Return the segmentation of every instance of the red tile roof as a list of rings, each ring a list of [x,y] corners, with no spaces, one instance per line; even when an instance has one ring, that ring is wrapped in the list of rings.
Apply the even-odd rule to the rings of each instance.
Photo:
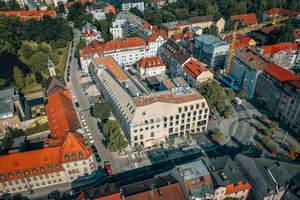
[[[294,35],[295,39],[300,39],[300,29],[294,29]]]
[[[104,56],[103,50],[101,46],[103,43],[97,40],[93,40],[91,43],[89,43],[88,47],[86,47],[80,50],[80,58],[83,58],[83,60],[87,59],[91,59],[91,57],[94,57],[95,53],[96,55],[97,53],[98,57]],[[89,57],[86,57],[87,56]]]
[[[182,38],[183,34],[184,33],[181,33],[172,35],[176,41],[177,40],[178,40]]]
[[[300,89],[300,79],[298,80],[294,80],[289,82],[289,84],[293,86],[294,88],[299,89]]]
[[[151,30],[153,32],[150,35],[145,38],[148,42],[152,42],[156,41],[156,40],[160,35],[164,40],[168,40],[169,39],[167,35],[165,30],[160,30],[160,28],[159,30],[157,26],[153,26]]]
[[[238,184],[237,182],[238,186],[239,187],[235,188],[235,184],[227,185],[226,193],[225,194],[227,195],[241,191],[245,190],[250,189],[252,188],[248,181],[247,182],[247,183],[244,187],[243,182],[238,182]]]
[[[276,64],[272,62],[268,66],[264,68],[265,73],[266,72],[275,78],[279,81],[281,82],[285,82],[294,80],[298,80],[300,79],[296,76],[292,74],[286,70],[282,68]]]
[[[96,37],[97,35],[93,32],[89,30],[88,30],[81,36],[84,37]]]
[[[116,78],[120,81],[122,81],[128,79],[127,75],[124,72],[120,67],[114,60],[111,56],[106,56],[108,57],[102,57],[94,59],[97,65],[103,65],[113,73]]]
[[[249,42],[253,39],[251,38],[246,36],[239,33],[236,36],[235,49],[242,47],[245,47],[250,46]],[[223,39],[226,41],[231,42],[232,40],[232,36],[227,36]],[[222,39],[221,37],[220,39]]]
[[[119,45],[120,49],[128,48],[132,47],[145,46],[145,43],[141,38],[137,37],[134,37],[130,38],[122,38],[117,40],[117,41]]]
[[[235,51],[235,56],[239,57],[241,59],[251,66],[259,71],[260,70],[264,69],[269,63],[265,58],[259,55],[248,48],[245,47],[245,48],[240,49]]]
[[[75,111],[73,105],[71,98],[72,99],[69,89],[65,91],[59,91],[55,93],[48,98],[49,102],[46,106],[49,124],[52,138],[61,138],[67,133],[70,131],[74,131],[75,132],[79,127],[79,122]]]
[[[0,15],[4,14],[5,15],[7,14],[9,16],[13,15],[20,18],[21,19],[25,21],[29,19],[34,18],[38,20],[40,20],[42,17],[42,12],[44,16],[45,15],[48,15],[54,18],[55,18],[56,15],[55,10],[46,10],[44,11],[2,11],[1,10]]]
[[[258,23],[255,13],[251,13],[247,14],[239,15],[232,16],[230,17],[232,22],[236,19],[243,21],[244,24],[247,25],[257,24]]]
[[[185,198],[179,183],[177,182],[178,183],[171,184],[163,187],[155,188],[152,190],[152,194],[151,195],[151,191],[147,191],[135,194],[130,196],[126,196],[125,199],[126,200],[181,200],[185,199]],[[159,189],[161,192],[161,198],[160,196]]]
[[[277,25],[266,28],[259,30],[266,34],[268,34],[272,31],[277,27],[278,28],[282,26],[282,25],[286,25],[284,24],[281,24]]]
[[[195,60],[190,60],[192,61],[187,62],[183,67],[192,77],[196,79],[198,75],[200,75],[203,71],[207,71],[207,69],[203,66],[201,65],[199,61]]]
[[[92,200],[121,200],[121,193],[119,188],[117,184],[114,184],[115,188],[115,190],[111,191],[109,189],[109,185],[99,186],[104,188],[104,193],[101,193],[100,195],[99,188],[94,188],[95,194],[94,196],[90,196],[89,194],[90,194],[88,190],[83,191],[76,200],[83,200],[87,199]]]
[[[298,14],[300,14],[300,12],[289,10],[282,8],[273,8],[271,9],[263,12],[266,14],[271,15],[277,14],[284,15],[284,13],[288,12],[292,12],[293,14],[293,18],[297,17]]]
[[[140,67],[145,68],[150,68],[162,66],[166,66],[165,65],[159,57],[145,57],[147,58],[143,58],[137,61],[137,63]]]
[[[276,44],[262,47],[260,48],[264,50],[264,55],[267,56],[272,55],[270,54],[275,54],[282,50],[285,51],[289,52],[290,55],[292,50],[293,51],[298,50],[298,43],[296,42],[287,42],[285,43]]]
[[[181,37],[186,40],[191,41],[196,37],[193,36],[195,35],[190,32],[186,31],[184,35]]]
[[[144,23],[141,29],[140,30],[142,33],[144,29],[149,29],[151,26],[152,25],[147,22],[144,22]]]

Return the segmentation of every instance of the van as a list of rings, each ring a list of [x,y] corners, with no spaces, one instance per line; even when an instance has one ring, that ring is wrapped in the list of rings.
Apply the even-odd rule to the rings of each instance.
[[[238,105],[239,105],[243,102],[242,101],[240,98],[236,97],[235,98],[233,101]]]

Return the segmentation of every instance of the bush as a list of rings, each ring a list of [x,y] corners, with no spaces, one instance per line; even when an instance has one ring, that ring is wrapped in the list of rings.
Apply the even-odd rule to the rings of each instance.
[[[257,124],[257,128],[260,129],[264,128],[263,127],[263,125],[264,124],[261,123]]]
[[[9,131],[6,135],[4,139],[3,138],[2,150],[9,149],[11,148],[14,142],[14,139],[18,138],[25,135],[24,131],[23,131],[20,129],[13,129],[9,127]]]
[[[43,113],[45,113],[45,108],[43,107],[44,108],[40,108],[40,112]]]
[[[275,144],[273,144],[270,149],[271,151],[272,152],[279,153],[279,147]]]
[[[270,142],[270,138],[268,136],[264,136],[262,139],[263,144],[268,144]]]
[[[270,121],[269,127],[274,129],[278,127],[279,125],[277,122],[273,121],[271,123]]]
[[[259,144],[257,144],[255,148],[258,150],[261,150],[263,147],[263,145]]]
[[[47,122],[42,124],[37,122],[36,120],[35,124],[36,122],[36,126],[31,128],[27,128],[25,131],[25,132],[27,136],[32,135],[36,133],[42,132],[48,130],[49,130],[49,123]]]
[[[263,122],[267,120],[268,119],[267,115],[264,114],[260,116],[259,119],[259,120]]]
[[[63,50],[58,50],[57,53],[58,51],[58,55],[62,55],[63,54]]]
[[[31,115],[34,116],[37,114],[36,108],[35,110],[31,110]]]
[[[211,139],[214,141],[220,140],[223,136],[223,134],[219,131],[217,132],[215,132],[215,133],[211,135]]]
[[[288,150],[291,152],[293,152],[297,151],[297,145],[293,144],[289,144],[288,146]]]
[[[269,137],[274,135],[275,133],[274,129],[270,128],[266,130],[265,133],[265,134],[269,136]]]

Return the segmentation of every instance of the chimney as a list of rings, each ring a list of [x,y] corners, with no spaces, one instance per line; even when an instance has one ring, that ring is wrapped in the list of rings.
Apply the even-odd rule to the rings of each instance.
[[[170,184],[169,180],[168,182],[167,182],[169,186]]]
[[[212,170],[215,170],[215,167],[213,165]]]
[[[232,172],[236,171],[234,170],[236,169],[232,168]]]
[[[46,149],[50,147],[51,146],[47,143],[48,144],[44,144],[44,149]]]
[[[159,188],[158,190],[160,198],[162,198],[162,192]]]

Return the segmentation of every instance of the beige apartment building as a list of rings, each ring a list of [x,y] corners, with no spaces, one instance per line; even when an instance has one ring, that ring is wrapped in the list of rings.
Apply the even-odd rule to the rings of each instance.
[[[196,27],[198,26],[202,28],[202,29],[207,28],[208,28],[213,24],[217,26],[219,31],[219,33],[223,31],[225,26],[225,20],[221,17],[214,15],[210,15],[206,16],[202,16],[191,18],[190,17],[191,27]]]
[[[116,62],[111,56],[93,59],[89,66],[89,70],[93,77],[97,87],[105,100],[110,102],[112,111],[115,117],[119,122],[121,128],[131,146],[136,146],[141,145],[145,147],[152,146],[160,142],[164,142],[166,138],[176,137],[190,133],[205,131],[207,127],[207,122],[209,113],[209,109],[205,99],[197,90],[190,88],[186,82],[181,78],[175,78],[160,82],[160,91],[156,92],[151,91],[138,79],[127,74]]]

